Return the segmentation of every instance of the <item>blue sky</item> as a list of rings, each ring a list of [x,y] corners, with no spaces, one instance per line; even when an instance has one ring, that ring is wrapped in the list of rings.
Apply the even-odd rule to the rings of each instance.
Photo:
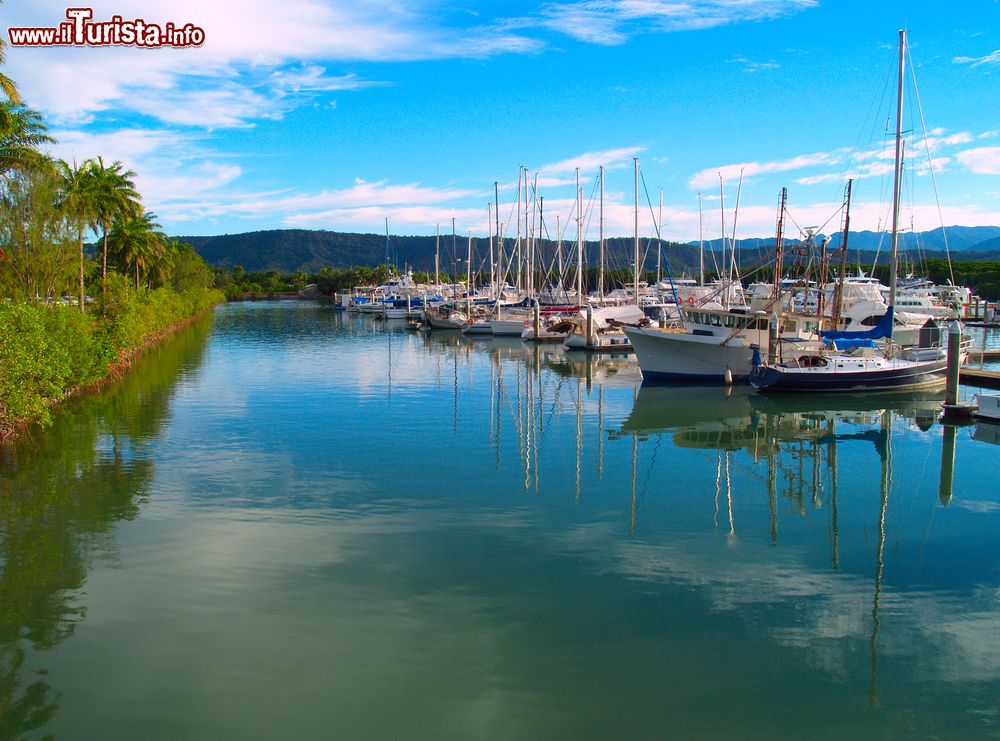
[[[773,235],[778,190],[786,185],[794,225],[837,228],[846,175],[856,176],[852,226],[857,229],[884,227],[891,176],[891,142],[884,129],[892,111],[897,29],[907,27],[923,113],[922,124],[910,90],[906,114],[909,164],[903,221],[919,230],[945,225],[1000,225],[1000,4],[993,0],[948,5],[840,0],[566,0],[541,4],[515,3],[218,0],[94,4],[95,20],[119,16],[204,27],[207,41],[198,49],[8,48],[8,69],[29,104],[45,112],[60,156],[79,160],[100,154],[133,167],[148,205],[171,234],[215,234],[288,227],[381,232],[387,216],[392,233],[432,234],[437,224],[483,235],[495,180],[501,183],[501,216],[507,219],[520,164],[537,175],[550,236],[573,219],[574,168],[580,166],[585,201],[591,203],[598,164],[605,164],[607,234],[632,234],[632,157],[637,155],[654,211],[662,188],[664,238],[694,240],[699,234],[698,193],[703,195],[705,238],[720,236],[719,172],[724,175],[727,229],[732,229],[740,171],[743,175],[737,237]],[[7,0],[0,8],[5,26],[55,26],[65,19],[66,5],[42,0]],[[655,223],[642,193],[640,228],[648,236]],[[591,204],[586,236],[597,237],[596,203]]]

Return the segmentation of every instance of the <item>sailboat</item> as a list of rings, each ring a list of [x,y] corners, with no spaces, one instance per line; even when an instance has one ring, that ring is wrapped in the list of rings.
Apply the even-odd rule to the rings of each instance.
[[[759,353],[754,358],[755,365],[749,381],[760,390],[769,392],[796,391],[824,392],[833,391],[872,391],[892,389],[934,387],[944,385],[947,362],[944,348],[939,344],[930,347],[899,349],[892,343],[897,284],[899,212],[902,183],[903,139],[902,131],[906,36],[905,30],[899,30],[899,48],[890,270],[890,296],[888,309],[877,326],[865,332],[827,331],[821,334],[830,351],[806,354],[770,364],[761,363]],[[875,340],[886,340],[883,346],[876,345]]]
[[[648,322],[640,306],[640,260],[638,208],[638,192],[639,170],[638,158],[633,158],[634,169],[635,217],[635,250],[633,291],[626,305],[601,306],[595,309],[589,305],[581,317],[575,321],[572,331],[567,335],[563,345],[566,350],[586,350],[596,352],[625,352],[633,350],[630,339],[622,329],[627,326],[637,326]],[[582,193],[577,185],[578,206],[577,294],[582,297],[584,293],[582,277],[583,273]],[[603,246],[603,166],[601,172],[601,242]],[[603,247],[601,274],[599,278],[599,289],[603,294]]]

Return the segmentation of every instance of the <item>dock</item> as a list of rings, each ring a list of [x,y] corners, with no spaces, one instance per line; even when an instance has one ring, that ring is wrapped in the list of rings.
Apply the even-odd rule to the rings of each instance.
[[[1000,389],[1000,372],[977,369],[963,368],[960,369],[960,381],[962,384],[992,389]]]
[[[996,349],[988,349],[984,350],[980,349],[971,349],[968,353],[968,362],[977,363],[1000,360],[1000,350]]]

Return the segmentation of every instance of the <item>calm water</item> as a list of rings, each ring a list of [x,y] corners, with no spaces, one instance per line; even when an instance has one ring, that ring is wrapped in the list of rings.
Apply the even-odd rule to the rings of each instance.
[[[307,303],[231,304],[147,356],[120,385],[62,407],[55,425],[0,457],[0,738],[47,735],[68,738],[543,738],[1000,736],[1000,436],[989,426],[945,430],[935,421],[937,398],[764,401],[741,389],[645,387],[628,361],[565,356],[556,348],[411,334]]]

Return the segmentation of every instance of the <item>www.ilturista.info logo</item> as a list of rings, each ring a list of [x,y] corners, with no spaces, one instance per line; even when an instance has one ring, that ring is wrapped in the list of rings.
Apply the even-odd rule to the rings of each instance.
[[[131,46],[149,48],[172,47],[176,48],[201,46],[205,40],[205,33],[203,29],[190,23],[182,25],[169,22],[162,25],[147,22],[142,19],[126,20],[115,14],[109,21],[93,22],[93,8],[67,8],[65,15],[68,20],[55,27],[9,27],[8,34],[11,46],[17,47],[72,46]]]

